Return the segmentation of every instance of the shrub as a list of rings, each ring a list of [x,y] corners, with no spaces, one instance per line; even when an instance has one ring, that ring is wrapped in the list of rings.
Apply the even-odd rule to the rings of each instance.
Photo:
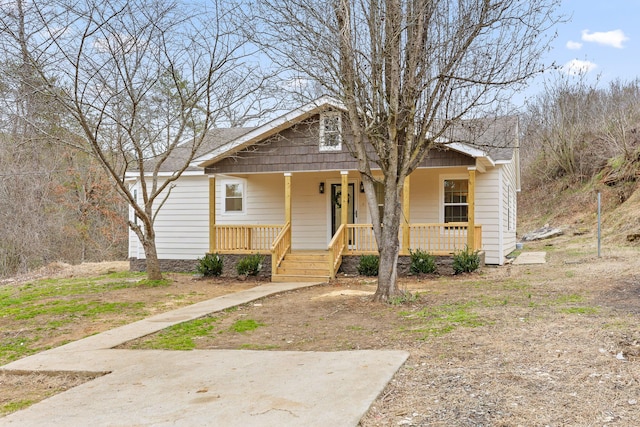
[[[427,252],[420,249],[415,250],[417,251],[411,251],[410,254],[411,259],[410,270],[410,274],[427,274],[434,273],[437,268],[436,264],[435,257]]]
[[[259,254],[253,254],[243,258],[238,262],[237,267],[237,273],[242,276],[242,275],[247,276],[255,276],[261,271],[263,264],[264,256]]]
[[[198,264],[196,268],[196,271],[204,276],[221,276],[223,269],[223,261],[221,257],[217,254],[207,254],[202,258],[198,258]]]
[[[455,274],[463,273],[468,272],[472,272],[478,269],[480,265],[480,260],[479,251],[471,251],[467,246],[463,251],[459,251],[454,254],[453,258],[453,262],[452,266]]]
[[[379,257],[376,255],[364,255],[360,257],[360,261],[357,270],[360,275],[369,276],[377,276],[379,267]]]

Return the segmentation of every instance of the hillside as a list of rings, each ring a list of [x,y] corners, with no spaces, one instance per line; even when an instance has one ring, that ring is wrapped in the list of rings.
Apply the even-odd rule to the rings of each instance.
[[[640,184],[634,182],[621,185],[608,186],[599,181],[597,176],[587,183],[573,182],[567,179],[561,179],[544,183],[539,182],[534,186],[525,184],[518,201],[518,237],[547,224],[563,229],[568,234],[574,235],[597,236],[597,193],[601,193],[602,225],[602,233],[603,243],[626,246],[640,246],[640,238],[630,242],[628,236],[640,233]]]

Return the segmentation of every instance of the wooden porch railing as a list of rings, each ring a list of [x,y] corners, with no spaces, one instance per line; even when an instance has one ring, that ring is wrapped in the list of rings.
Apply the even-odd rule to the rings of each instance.
[[[291,225],[287,222],[283,227],[279,234],[273,241],[273,243],[270,249],[272,256],[272,275],[276,275],[278,267],[286,255],[286,254],[291,252]]]
[[[214,225],[214,240],[211,250],[220,253],[243,253],[270,252],[274,241],[284,228],[284,225]]]
[[[409,247],[414,250],[419,249],[426,251],[434,255],[448,255],[460,250],[464,250],[468,242],[467,237],[468,223],[464,222],[456,223],[409,224]],[[352,255],[372,253],[377,253],[377,246],[371,224],[347,224],[347,238],[348,246],[346,253]],[[474,229],[474,250],[482,249],[482,228],[479,224]],[[402,240],[402,226],[399,231],[399,239]],[[407,256],[408,253],[401,253]]]
[[[373,228],[371,224],[347,224],[347,241],[349,242],[347,250],[347,254],[359,254],[376,253],[378,252],[377,245],[373,231]]]
[[[468,223],[464,222],[448,223],[426,224],[410,224],[410,247],[413,249],[421,249],[435,255],[447,255],[460,250],[464,250],[468,243]],[[481,226],[476,226],[474,230],[474,248],[471,250],[476,250],[476,247],[482,247],[478,245],[478,233],[481,239]]]
[[[347,246],[347,228],[343,223],[338,229],[332,239],[328,246],[329,258],[329,268],[330,274],[333,280],[337,271],[340,266],[342,260],[342,256]]]

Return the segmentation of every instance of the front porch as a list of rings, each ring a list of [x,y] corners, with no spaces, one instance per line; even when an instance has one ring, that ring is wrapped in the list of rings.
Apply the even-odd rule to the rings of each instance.
[[[284,173],[284,224],[217,224],[215,202],[210,202],[209,252],[223,254],[244,254],[259,253],[271,256],[272,281],[313,280],[326,280],[334,278],[345,256],[354,256],[379,253],[371,223],[356,223],[357,211],[353,212],[357,197],[357,183],[353,178],[349,179],[349,171],[340,171],[340,182],[331,185],[331,194],[328,201],[331,218],[325,225],[336,231],[329,233],[329,245],[318,242],[312,247],[295,247],[295,233],[304,234],[305,229],[303,225],[292,226],[292,173]],[[468,168],[466,172],[468,184],[464,202],[468,212],[467,221],[427,222],[412,223],[410,219],[411,212],[411,176],[405,179],[402,196],[402,223],[399,232],[400,256],[408,256],[413,251],[420,249],[436,256],[448,256],[467,247],[476,250],[482,250],[482,227],[474,222],[475,168]],[[214,175],[209,179],[210,201],[216,201],[216,179]],[[325,184],[322,180],[318,192],[323,195]],[[301,197],[310,197],[306,191]],[[340,191],[345,187],[350,191]],[[304,264],[304,268],[295,264]],[[340,208],[348,205],[348,209]]]
[[[272,281],[313,280],[328,280],[334,278],[342,263],[343,257],[378,253],[377,247],[371,224],[342,224],[326,249],[312,250],[292,250],[290,223],[280,225],[214,225],[211,253],[224,254],[243,254],[260,253],[271,257]],[[409,256],[411,251],[420,249],[436,256],[448,256],[467,247],[477,250],[482,249],[482,227],[475,224],[471,239],[468,232],[470,223],[458,223],[424,224],[407,224],[401,227],[399,238],[401,245],[400,256]]]

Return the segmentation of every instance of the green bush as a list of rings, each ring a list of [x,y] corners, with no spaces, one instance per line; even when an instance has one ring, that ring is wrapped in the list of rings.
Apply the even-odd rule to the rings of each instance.
[[[427,274],[434,273],[437,268],[435,257],[427,252],[420,249],[415,250],[417,251],[411,251],[410,254],[411,259],[410,270],[410,274]]]
[[[459,251],[454,254],[453,258],[453,262],[452,266],[455,274],[458,274],[468,272],[472,272],[478,269],[480,265],[480,260],[479,251],[471,251],[467,246],[463,251]]]
[[[256,276],[262,269],[264,258],[264,256],[259,254],[253,254],[243,258],[238,262],[237,267],[237,273],[242,276],[242,275],[247,276]]]
[[[198,264],[196,268],[196,271],[204,276],[221,276],[223,269],[223,261],[221,257],[217,254],[210,254],[210,253],[201,258],[198,259]]]
[[[379,257],[376,255],[361,255],[360,260],[357,270],[360,275],[369,276],[377,276],[379,268]]]

